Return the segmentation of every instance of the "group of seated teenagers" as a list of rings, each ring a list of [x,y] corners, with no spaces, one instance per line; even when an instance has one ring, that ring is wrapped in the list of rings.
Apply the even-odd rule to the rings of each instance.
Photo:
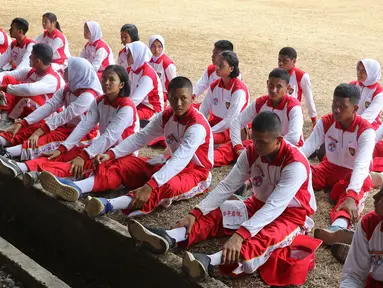
[[[139,40],[137,26],[130,24],[123,25],[120,32],[123,49],[119,51],[116,65],[110,48],[102,38],[100,26],[92,20],[84,23],[84,38],[88,41],[79,57],[71,57],[66,39],[54,14],[49,12],[42,16],[43,33],[34,40],[27,37],[28,23],[24,18],[14,18],[9,31],[13,41],[0,29],[0,108],[1,112],[0,153],[0,173],[12,177],[22,176],[26,187],[41,183],[43,188],[67,201],[76,201],[84,196],[85,212],[92,218],[119,210],[131,217],[148,214],[159,206],[169,207],[173,201],[185,200],[206,192],[206,197],[170,230],[145,226],[132,219],[127,224],[131,235],[154,253],[161,254],[176,246],[186,247],[209,238],[230,236],[220,251],[211,255],[185,252],[182,267],[190,277],[197,281],[205,279],[211,269],[218,265],[223,272],[234,277],[258,271],[268,284],[302,284],[311,265],[313,254],[320,244],[328,245],[336,258],[345,263],[340,287],[383,287],[383,191],[374,195],[376,209],[361,217],[365,201],[372,188],[380,188],[383,183],[383,128],[380,117],[383,106],[383,89],[380,85],[381,67],[375,59],[362,59],[356,64],[357,80],[346,84],[339,84],[333,91],[331,113],[318,119],[311,87],[309,75],[296,67],[297,52],[291,47],[280,49],[278,56],[278,67],[270,72],[267,81],[267,94],[250,103],[250,96],[239,68],[239,61],[229,40],[216,41],[212,53],[212,62],[195,85],[186,77],[176,75],[176,66],[165,53],[165,41],[161,35],[152,35],[149,40],[149,47]],[[314,230],[315,239],[306,235],[315,226],[311,217],[317,210],[314,191],[324,189],[335,204],[330,213],[331,226]],[[233,169],[212,191],[208,191],[211,184],[213,167],[228,165],[235,162]],[[139,149],[154,143],[166,145],[163,154],[145,158],[139,156]],[[314,131],[304,141],[302,95],[305,101]],[[119,189],[122,185],[129,193],[116,198],[89,197],[89,192],[101,192]],[[297,274],[286,270],[280,259],[295,263],[306,260],[311,263]],[[310,164],[308,160],[321,146],[325,155],[317,165]],[[246,199],[243,195],[248,188],[253,195]],[[199,97],[206,92],[202,104]],[[359,222],[354,236],[354,225]]]

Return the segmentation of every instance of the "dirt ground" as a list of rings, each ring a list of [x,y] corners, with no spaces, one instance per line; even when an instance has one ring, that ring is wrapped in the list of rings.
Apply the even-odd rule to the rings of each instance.
[[[211,51],[214,41],[221,39],[231,40],[239,57],[241,71],[253,99],[266,93],[266,81],[268,73],[277,66],[277,56],[279,49],[285,46],[295,47],[298,52],[298,66],[309,72],[319,116],[330,112],[330,101],[333,90],[337,84],[356,79],[355,67],[357,60],[367,57],[379,59],[383,52],[383,47],[378,40],[382,34],[383,21],[381,17],[383,9],[379,0],[358,1],[354,0],[312,0],[308,1],[266,0],[253,1],[247,0],[173,1],[169,0],[113,1],[109,0],[77,1],[51,1],[1,0],[0,27],[8,29],[10,21],[17,16],[26,18],[30,24],[29,36],[34,37],[41,32],[41,16],[44,12],[51,11],[57,14],[62,28],[69,41],[72,55],[78,55],[85,43],[83,36],[83,23],[87,20],[96,20],[103,30],[104,38],[112,48],[115,56],[122,47],[119,38],[119,29],[125,23],[135,23],[139,29],[141,40],[146,42],[151,34],[162,34],[166,41],[166,53],[176,62],[178,74],[186,76],[196,81],[210,62]],[[328,249],[322,248],[317,252],[316,267],[310,274],[304,287],[334,287],[338,285],[341,273],[341,266],[332,258]],[[190,201],[175,204],[165,211],[160,209],[143,219],[145,223],[169,227],[204,197],[200,196]],[[329,205],[325,193],[317,192],[318,211],[314,217],[317,227],[328,225]],[[221,280],[233,287],[266,287],[256,274],[244,279],[231,282],[218,275]],[[192,251],[215,252],[224,241],[219,240],[195,246]],[[214,181],[213,188],[228,172],[230,167],[213,170]],[[306,115],[305,136],[309,133],[309,119]],[[122,222],[127,221],[118,213],[112,217]],[[366,211],[372,208],[371,196],[367,204]],[[159,153],[145,148],[144,154]]]

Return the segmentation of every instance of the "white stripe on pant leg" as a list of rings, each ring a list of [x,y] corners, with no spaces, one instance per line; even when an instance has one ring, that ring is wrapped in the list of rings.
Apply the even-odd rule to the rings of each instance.
[[[35,149],[30,148],[24,149],[22,149],[21,158],[22,161],[31,160],[38,158],[40,156],[45,153],[52,151],[59,149],[58,148],[65,140],[61,141],[55,141],[47,143]]]
[[[291,245],[291,244],[293,240],[297,235],[302,234],[302,229],[298,226],[294,231],[285,237],[282,241],[267,248],[265,252],[261,255],[257,257],[248,260],[244,260],[239,263],[240,265],[231,273],[238,275],[242,273],[252,274],[253,273],[261,266],[267,261],[273,251],[279,248],[282,248]]]

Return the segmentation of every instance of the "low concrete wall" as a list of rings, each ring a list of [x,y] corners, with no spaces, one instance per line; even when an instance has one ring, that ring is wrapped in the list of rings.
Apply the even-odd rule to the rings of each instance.
[[[130,237],[127,228],[119,223],[107,217],[100,217],[95,220],[91,219],[84,214],[82,203],[68,203],[60,201],[37,186],[26,190],[19,179],[10,179],[0,176],[0,235],[15,246],[72,287],[163,287],[223,287],[227,287],[221,282],[214,279],[209,279],[201,284],[192,283],[180,272],[181,258],[171,253],[160,256],[156,256],[144,251],[138,251],[135,243]]]

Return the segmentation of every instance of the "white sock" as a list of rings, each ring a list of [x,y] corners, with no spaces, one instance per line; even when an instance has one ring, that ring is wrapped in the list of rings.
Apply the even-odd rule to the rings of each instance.
[[[90,177],[80,181],[75,181],[74,184],[75,184],[81,189],[82,193],[87,193],[91,192],[94,186],[94,181],[95,177],[94,176],[90,176]]]
[[[122,210],[128,208],[129,204],[131,203],[132,199],[130,196],[121,196],[116,198],[110,199],[108,199],[111,204],[113,207],[113,211],[118,210]]]
[[[0,145],[4,147],[11,145],[10,144],[5,138],[1,137],[0,138]]]
[[[17,157],[21,156],[22,150],[22,145],[20,145],[22,144],[11,147],[6,148],[6,149],[13,157]]]
[[[186,228],[184,227],[180,227],[170,230],[166,230],[166,232],[170,237],[175,239],[177,243],[180,242],[185,241],[186,239]]]
[[[347,228],[349,224],[349,220],[343,217],[340,217],[336,219],[331,225],[332,226],[337,226],[341,227],[345,229],[347,229]]]
[[[22,172],[26,172],[29,171],[28,167],[25,163],[17,162],[16,163],[19,168],[20,168]]]
[[[211,261],[210,265],[215,266],[220,265],[222,262],[222,256],[223,252],[221,251],[218,252],[214,254],[210,255],[207,256],[211,259]]]

